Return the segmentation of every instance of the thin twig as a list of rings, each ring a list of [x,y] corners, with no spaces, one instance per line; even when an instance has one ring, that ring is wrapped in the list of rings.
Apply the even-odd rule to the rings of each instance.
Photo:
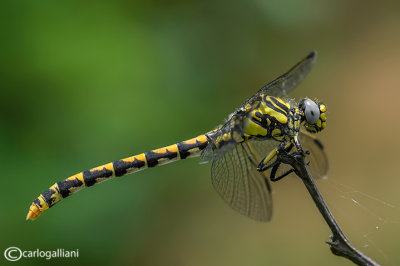
[[[282,163],[289,164],[294,168],[295,172],[302,180],[319,210],[332,232],[331,241],[325,243],[330,244],[330,248],[333,254],[344,257],[359,265],[379,265],[379,264],[354,247],[344,234],[338,225],[334,217],[330,211],[318,189],[307,166],[304,155],[297,152],[290,154],[283,152],[278,153],[278,158]]]

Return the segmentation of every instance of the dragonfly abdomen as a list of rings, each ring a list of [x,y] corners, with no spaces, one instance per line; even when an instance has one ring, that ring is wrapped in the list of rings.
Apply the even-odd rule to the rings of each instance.
[[[39,197],[34,200],[27,215],[27,219],[35,219],[44,211],[53,206],[62,199],[67,197],[75,193],[83,188],[92,186],[115,177],[123,176],[129,174],[148,168],[162,165],[179,160],[199,156],[201,152],[208,144],[208,139],[205,135],[201,135],[195,138],[175,144],[158,149],[153,150],[109,163],[81,172],[58,182],[42,193]]]

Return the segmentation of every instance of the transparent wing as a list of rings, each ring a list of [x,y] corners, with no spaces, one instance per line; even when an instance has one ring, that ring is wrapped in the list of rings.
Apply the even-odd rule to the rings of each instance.
[[[307,56],[294,66],[290,70],[273,81],[269,83],[260,89],[256,94],[246,101],[243,105],[244,106],[249,103],[251,104],[252,101],[257,99],[260,94],[264,94],[266,95],[280,97],[285,95],[297,86],[305,77],[308,74],[315,62],[318,54],[314,51]]]
[[[203,151],[200,158],[204,161],[212,161],[217,159],[222,156],[227,152],[237,146],[240,142],[243,134],[244,123],[245,115],[241,112],[237,112],[231,116],[225,124],[211,132],[207,133],[207,135],[210,141],[206,147]]]
[[[258,164],[262,160],[274,149],[281,143],[273,139],[262,140],[252,139],[246,142],[253,155],[255,159]]]
[[[315,62],[317,56],[316,52],[313,51],[306,57],[289,70],[289,71],[263,87],[254,95],[247,100],[245,102],[240,108],[236,110],[230,119],[220,128],[210,136],[211,141],[204,151],[202,153],[202,160],[207,161],[215,160],[224,155],[228,151],[234,148],[238,144],[238,140],[233,137],[233,133],[236,132],[238,136],[242,135],[245,112],[244,111],[247,104],[251,105],[260,99],[259,98],[260,94],[264,94],[279,97],[285,95],[299,84],[309,72]],[[225,141],[221,141],[217,138],[227,133],[230,134],[230,138]]]
[[[213,161],[212,168],[212,183],[215,189],[220,195],[234,210],[255,220],[265,222],[270,220],[272,215],[272,202],[269,184],[265,174],[261,173],[256,170],[256,162],[252,155],[243,144],[238,144],[236,147],[228,151],[222,156]]]
[[[329,165],[328,164],[328,160],[323,147],[322,143],[313,135],[303,130],[302,129],[299,133],[300,142],[304,150],[311,152],[307,159],[305,160],[310,161],[309,168],[313,177],[316,178],[326,178],[328,170]]]

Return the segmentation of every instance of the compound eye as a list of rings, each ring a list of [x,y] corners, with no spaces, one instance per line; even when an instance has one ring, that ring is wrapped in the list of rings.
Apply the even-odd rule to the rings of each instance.
[[[313,101],[309,99],[308,99],[304,101],[305,107],[304,111],[306,120],[309,124],[313,124],[317,123],[318,120],[320,115],[320,111],[318,105]]]

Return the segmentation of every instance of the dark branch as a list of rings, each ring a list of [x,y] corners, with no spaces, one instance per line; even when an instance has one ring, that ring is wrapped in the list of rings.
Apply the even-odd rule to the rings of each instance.
[[[290,154],[281,151],[278,155],[278,160],[283,163],[291,165],[296,173],[302,180],[319,210],[332,232],[331,241],[327,242],[330,246],[330,248],[333,254],[347,258],[359,265],[379,265],[374,261],[352,245],[341,230],[332,214],[328,208],[313,179],[305,161],[304,155],[298,152]]]

